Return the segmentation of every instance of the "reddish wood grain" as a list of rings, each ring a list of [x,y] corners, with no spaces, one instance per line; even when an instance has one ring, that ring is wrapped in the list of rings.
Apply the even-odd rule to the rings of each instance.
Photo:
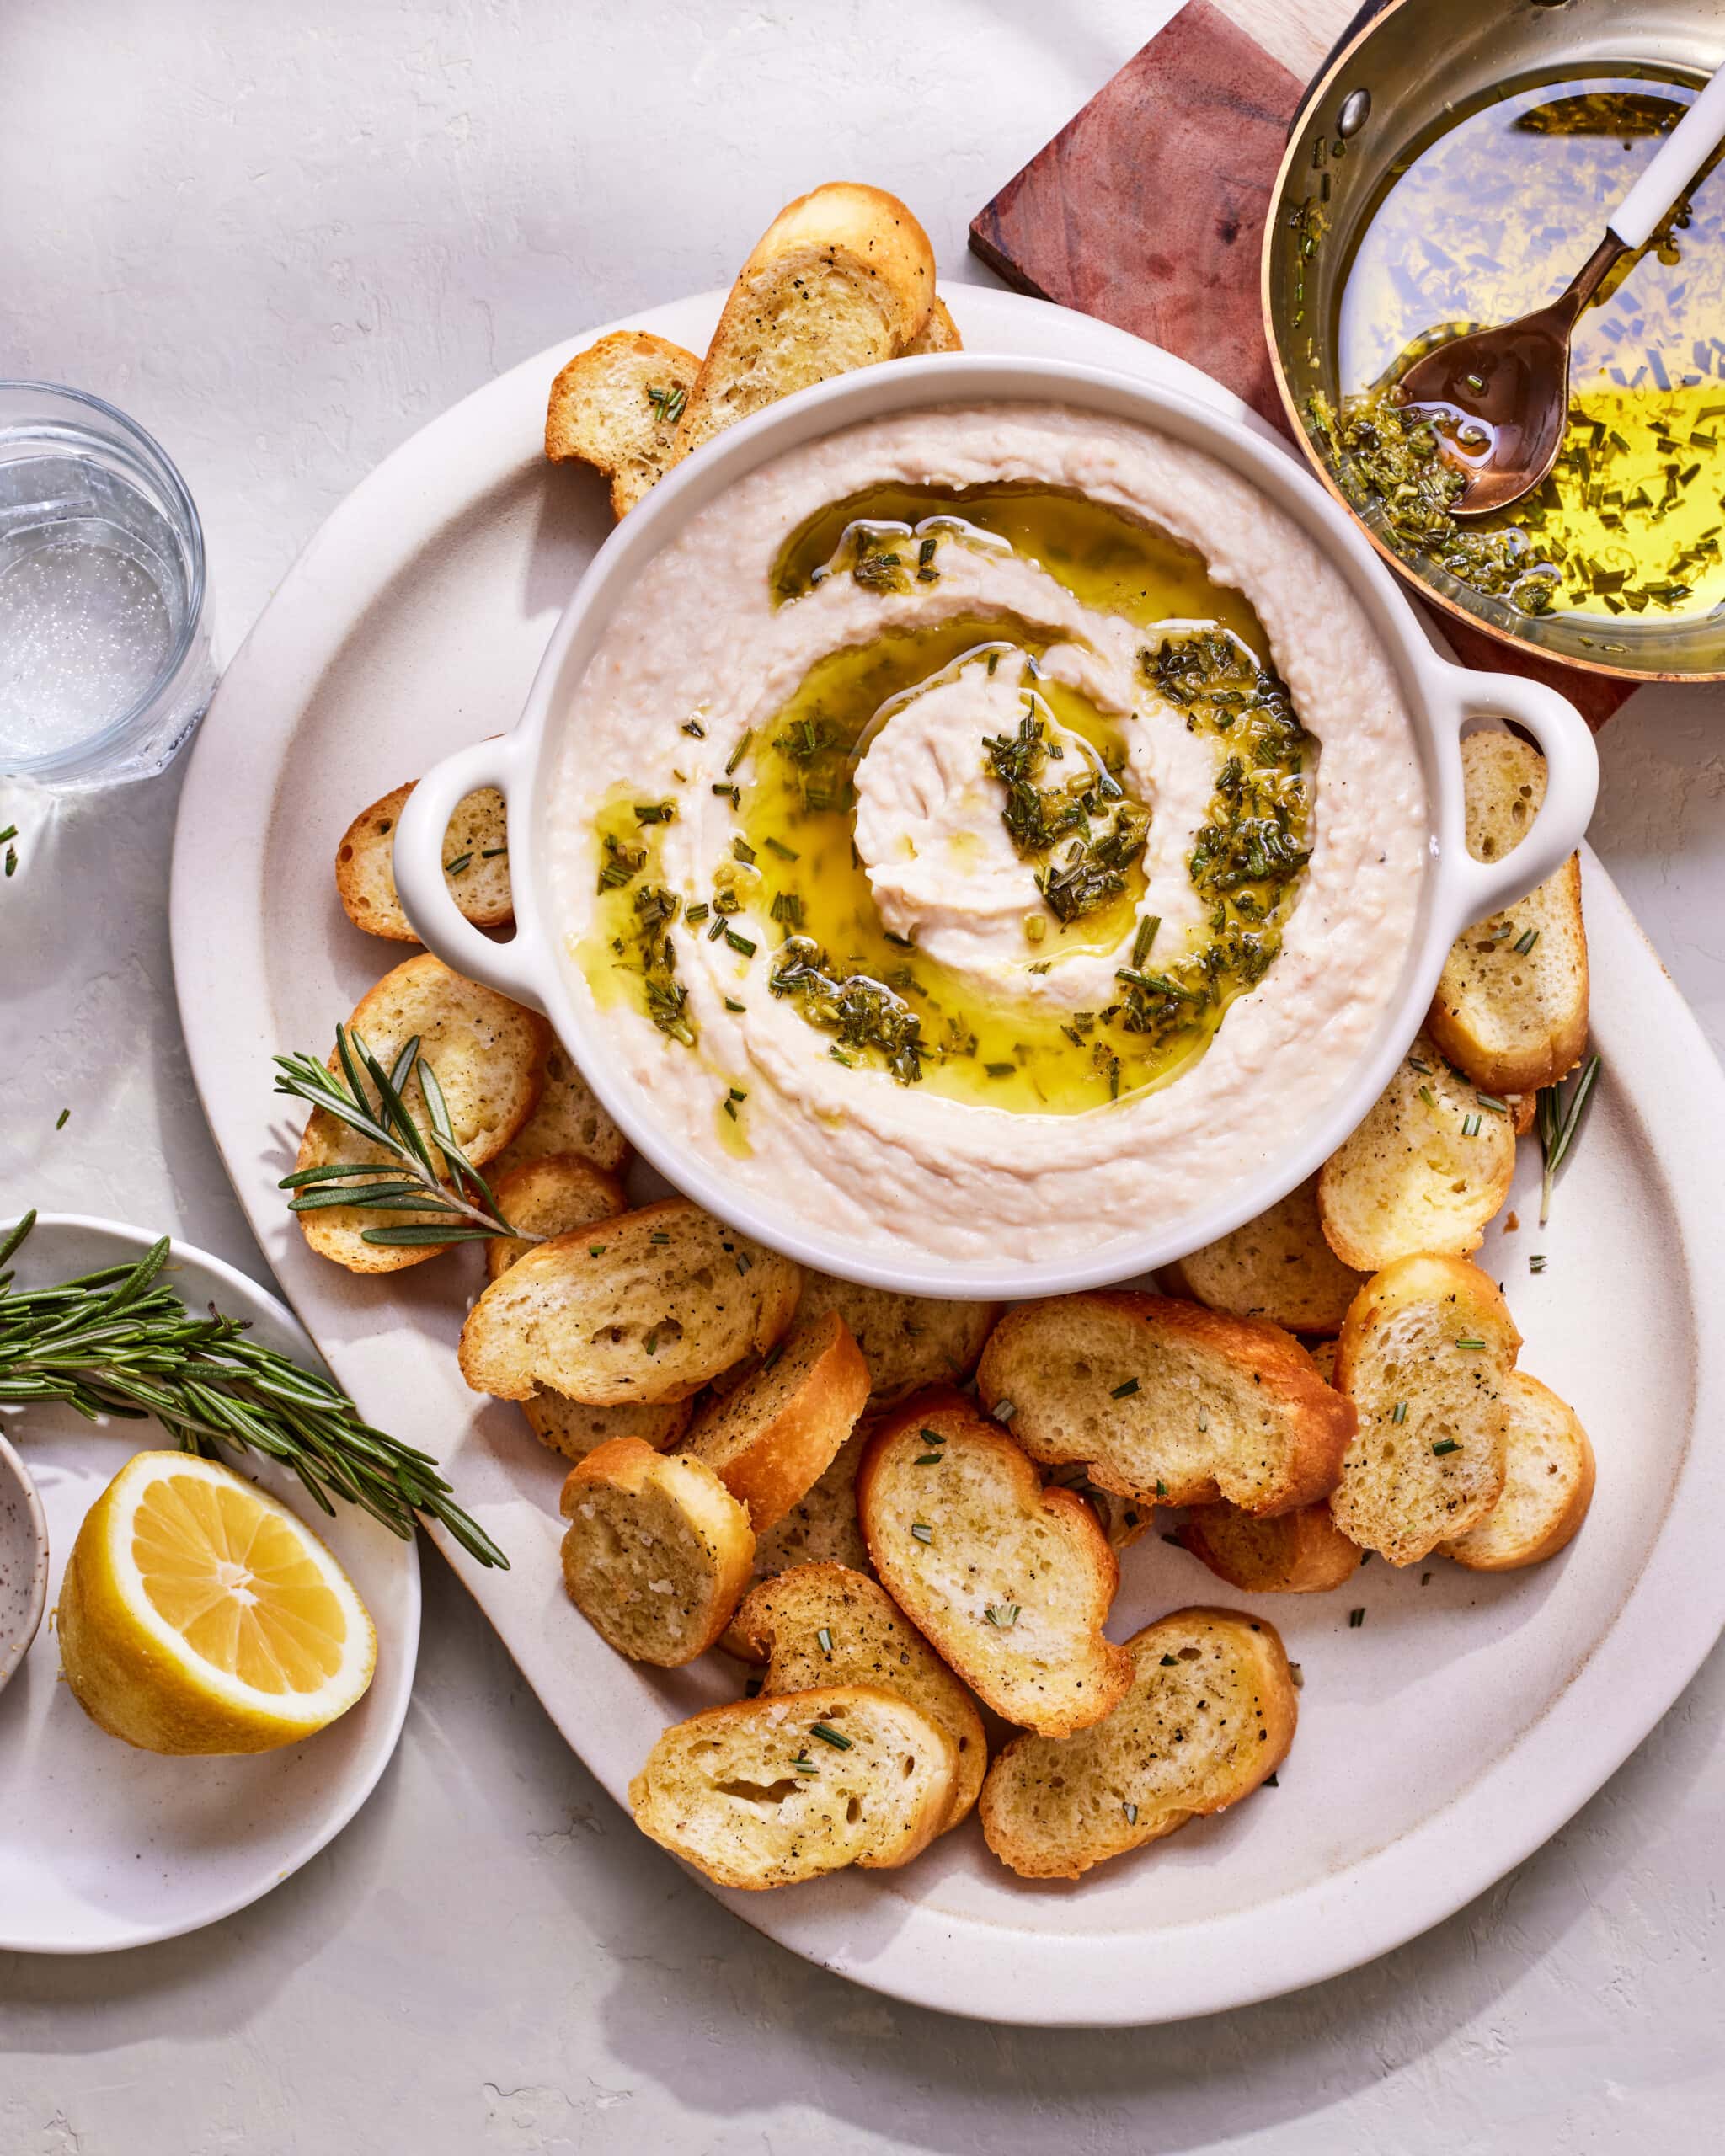
[[[971,248],[1012,286],[1124,327],[1202,368],[1287,431],[1263,335],[1258,287],[1263,222],[1290,124],[1305,86],[1208,0],[1191,0],[971,221]],[[1627,686],[1540,659],[1446,618],[1443,629],[1465,664],[1530,675],[1557,686],[1597,728],[1626,699]]]

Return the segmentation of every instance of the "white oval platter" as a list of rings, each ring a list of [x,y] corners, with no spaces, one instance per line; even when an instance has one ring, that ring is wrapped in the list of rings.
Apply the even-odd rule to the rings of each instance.
[[[1583,856],[1596,1034],[1606,1074],[1548,1230],[1537,1233],[1537,1155],[1525,1145],[1513,1203],[1520,1232],[1494,1230],[1480,1261],[1503,1279],[1527,1342],[1522,1362],[1576,1403],[1599,1453],[1598,1493],[1589,1525],[1565,1556],[1519,1577],[1370,1563],[1354,1590],[1316,1598],[1241,1598],[1156,1535],[1128,1551],[1110,1631],[1121,1638],[1156,1614],[1195,1601],[1245,1606],[1277,1623],[1303,1673],[1300,1731],[1277,1787],[1073,1886],[1019,1882],[988,1854],[973,1821],[901,1873],[852,1873],[782,1893],[719,1897],[785,1947],[884,1992],[955,2013],[1040,2025],[1156,2023],[1237,2005],[1319,1980],[1384,1952],[1453,1913],[1536,1848],[1594,1792],[1671,1704],[1725,1624],[1714,1523],[1725,1506],[1725,1453],[1708,1439],[1725,1418],[1719,1341],[1698,1315],[1725,1306],[1717,1223],[1725,1210],[1725,1078],[1598,862]],[[559,1463],[536,1444],[515,1409],[467,1393],[455,1367],[455,1338],[481,1276],[472,1250],[376,1281],[352,1278],[310,1255],[275,1185],[291,1162],[296,1125],[270,1095],[273,1052],[327,1049],[335,1023],[404,951],[355,931],[338,907],[330,871],[337,839],[360,807],[462,744],[513,723],[558,611],[610,526],[601,486],[541,457],[544,396],[553,371],[596,330],[513,369],[421,430],[353,492],[306,549],[227,675],[193,757],[177,832],[171,924],[181,1012],[201,1097],[242,1202],[291,1301],[364,1412],[432,1449],[514,1568],[489,1573],[441,1543],[569,1742],[617,1801],[664,1724],[738,1690],[737,1670],[718,1656],[682,1672],[650,1673],[612,1657],[565,1598],[558,1561]],[[1033,300],[960,286],[948,296],[969,349],[1065,357],[1169,381],[1244,408],[1183,363],[1107,326]],[[721,294],[644,312],[630,323],[701,350]]]
[[[307,1742],[248,1758],[163,1758],[131,1748],[91,1723],[62,1682],[52,1624],[45,1622],[0,1701],[0,1949],[67,1954],[106,1951],[175,1937],[247,1907],[296,1870],[339,1833],[371,1791],[395,1750],[410,1695],[419,1638],[420,1587],[417,1547],[350,1507],[326,1519],[286,1470],[250,1456],[230,1455],[229,1465],[275,1494],[322,1534],[359,1590],[377,1630],[377,1674],[365,1698],[335,1725]],[[132,1453],[172,1444],[154,1422],[108,1418],[93,1425],[68,1406],[7,1408],[0,1422],[31,1472],[46,1516],[50,1543],[49,1612],[84,1513]],[[256,1340],[315,1369],[320,1358],[299,1323],[279,1301],[222,1260],[175,1242],[163,1278],[194,1310],[213,1300],[224,1314],[249,1320]],[[16,1262],[19,1288],[40,1286],[142,1257],[155,1238],[134,1228],[77,1215],[41,1217]]]

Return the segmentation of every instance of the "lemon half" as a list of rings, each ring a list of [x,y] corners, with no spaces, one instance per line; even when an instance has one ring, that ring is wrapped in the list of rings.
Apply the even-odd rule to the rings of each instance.
[[[133,1456],[87,1514],[64,1574],[56,1620],[65,1677],[81,1705],[99,1726],[138,1748],[165,1754],[255,1753],[295,1742],[328,1726],[364,1695],[376,1666],[376,1631],[359,1596],[325,1545],[285,1506],[221,1464],[176,1452],[158,1450]]]

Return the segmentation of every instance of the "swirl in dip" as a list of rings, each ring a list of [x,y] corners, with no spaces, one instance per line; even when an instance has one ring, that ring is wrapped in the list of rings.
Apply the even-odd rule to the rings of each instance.
[[[654,558],[605,630],[558,746],[548,825],[553,899],[577,988],[600,1008],[613,1054],[660,1118],[734,1181],[858,1243],[964,1258],[1078,1254],[1226,1197],[1345,1087],[1399,984],[1414,931],[1429,825],[1411,721],[1390,660],[1345,581],[1300,527],[1220,462],[1146,428],[1037,405],[918,412],[855,428],[785,455],[740,480]]]

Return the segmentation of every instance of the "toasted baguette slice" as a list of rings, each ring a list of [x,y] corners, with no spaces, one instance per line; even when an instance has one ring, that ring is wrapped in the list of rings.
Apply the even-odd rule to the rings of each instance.
[[[595,1406],[576,1401],[553,1391],[542,1390],[520,1404],[527,1423],[541,1443],[571,1462],[583,1461],[600,1446],[618,1438],[634,1438],[662,1453],[675,1448],[686,1430],[693,1410],[690,1401],[660,1404],[632,1403]]]
[[[1023,1877],[1076,1879],[1095,1865],[1170,1834],[1194,1817],[1220,1811],[1253,1792],[1286,1758],[1297,1719],[1296,1692],[1281,1640],[1268,1622],[1215,1608],[1192,1608],[1173,1613],[1140,1631],[1127,1645],[1134,1673],[1130,1691],[1106,1719],[1062,1742],[1036,1735],[1017,1737],[997,1756],[985,1780],[980,1806],[985,1838],[1001,1861]]]
[[[469,1314],[459,1342],[460,1367],[473,1389],[523,1401],[544,1388],[595,1406],[636,1401],[660,1404],[686,1399],[744,1355],[771,1347],[791,1323],[801,1285],[796,1265],[752,1242],[684,1198],[666,1200],[611,1219],[602,1235],[585,1229],[539,1244],[488,1287]]]
[[[925,329],[934,296],[935,262],[927,237],[904,203],[880,189],[855,184],[834,182],[798,198],[782,210],[741,268],[692,389],[677,430],[676,454],[685,456],[726,428],[784,396],[833,376],[895,357]]]
[[[963,350],[962,337],[945,302],[937,294],[933,300],[927,322],[920,332],[903,345],[901,356],[914,356],[929,353]]]
[[[579,461],[594,467],[610,479],[612,514],[621,520],[674,460],[676,428],[702,364],[695,354],[650,333],[624,331],[606,336],[569,361],[556,376],[548,396],[544,453],[553,462]]]
[[[335,880],[341,905],[355,926],[381,937],[415,945],[419,942],[399,903],[393,867],[394,833],[414,782],[396,788],[361,811],[344,833],[336,851]],[[457,907],[474,925],[489,928],[506,925],[513,917],[504,797],[496,789],[485,787],[459,802],[447,825],[443,850],[446,884]]]
[[[768,1580],[797,1566],[816,1563],[832,1563],[873,1577],[873,1565],[857,1514],[855,1483],[862,1457],[876,1425],[867,1417],[857,1424],[820,1477],[775,1525],[756,1537],[756,1581]],[[720,1643],[726,1652],[741,1660],[753,1662],[758,1658],[754,1645],[734,1621]]]
[[[974,1691],[1006,1719],[1055,1735],[1065,1735],[1105,1716],[1130,1682],[1130,1660],[1101,1630],[1119,1581],[1118,1563],[1091,1509],[1071,1491],[1044,1487],[1024,1452],[955,1391],[920,1395],[882,1423],[866,1449],[857,1480],[857,1511],[875,1570],[895,1601]]]
[[[1451,947],[1427,1022],[1438,1047],[1477,1085],[1495,1095],[1533,1091],[1554,1084],[1578,1061],[1586,1047],[1590,979],[1578,857],[1573,854],[1557,872],[1522,899],[1471,926]],[[1514,852],[1530,827],[1546,792],[1546,764],[1537,749],[1509,733],[1477,732],[1461,742],[1467,847],[1476,859],[1495,862]]]
[[[1404,1566],[1480,1524],[1495,1505],[1505,1483],[1508,1390],[1521,1340],[1498,1289],[1479,1268],[1458,1257],[1418,1255],[1399,1260],[1374,1277],[1357,1298],[1339,1337],[1335,1382],[1353,1402],[1359,1423],[1330,1503],[1337,1527],[1354,1542]]]
[[[1268,1519],[1259,1519],[1222,1502],[1191,1509],[1177,1531],[1179,1543],[1217,1576],[1244,1593],[1326,1592],[1344,1584],[1361,1564],[1361,1551],[1336,1528],[1328,1504],[1323,1502]]]
[[[508,1173],[531,1161],[552,1154],[574,1153],[608,1173],[620,1174],[629,1155],[627,1141],[597,1101],[581,1073],[558,1042],[553,1040],[546,1057],[544,1086],[531,1116],[497,1158],[499,1173]]]
[[[970,1694],[875,1580],[837,1564],[803,1565],[752,1589],[738,1614],[735,1627],[750,1641],[755,1657],[768,1664],[763,1688],[766,1695],[814,1689],[827,1684],[864,1684],[902,1694],[944,1729],[955,1748],[955,1774],[951,1801],[941,1832],[959,1824],[975,1805],[987,1763],[985,1729]]]
[[[1326,1383],[1333,1385],[1336,1358],[1336,1342],[1332,1337],[1312,1342],[1308,1348],[1313,1364]]]
[[[622,1213],[627,1203],[620,1182],[575,1154],[560,1154],[535,1158],[494,1181],[493,1187],[507,1220],[529,1233],[547,1239]],[[688,1401],[656,1405],[627,1403],[609,1406],[591,1406],[543,1390],[520,1404],[528,1424],[542,1444],[574,1462],[581,1461],[601,1445],[617,1438],[634,1438],[662,1452],[681,1437],[693,1412]],[[499,1239],[484,1245],[488,1276],[494,1280],[532,1246],[526,1242]]]
[[[717,1641],[736,1609],[752,1576],[755,1540],[745,1510],[703,1464],[682,1454],[662,1454],[638,1439],[623,1436],[599,1447],[571,1470],[562,1491],[561,1508],[569,1524],[562,1545],[563,1572],[569,1597],[611,1646],[633,1659],[670,1668],[693,1660]]]
[[[1314,1175],[1260,1216],[1169,1267],[1184,1293],[1208,1307],[1236,1315],[1263,1318],[1296,1333],[1332,1333],[1338,1329],[1365,1276],[1338,1259],[1324,1236],[1317,1205],[1317,1178]]]
[[[352,1013],[350,1025],[388,1072],[411,1038],[419,1038],[419,1059],[430,1064],[441,1088],[456,1141],[476,1167],[493,1160],[529,1117],[538,1097],[551,1034],[544,1019],[489,990],[466,980],[427,954],[398,965],[368,992]],[[382,1273],[422,1262],[449,1246],[444,1244],[393,1247],[365,1241],[366,1230],[425,1224],[425,1213],[369,1210],[331,1204],[296,1214],[307,1241],[320,1254],[357,1273]],[[314,1108],[302,1139],[296,1170],[350,1162],[377,1163],[388,1181],[399,1179],[400,1161],[323,1110]],[[403,1090],[405,1106],[422,1130],[430,1127],[416,1067]]]
[[[881,1411],[915,1392],[937,1385],[960,1384],[970,1376],[1001,1307],[997,1304],[914,1296],[842,1281],[812,1270],[806,1273],[799,1315],[805,1317],[833,1310],[844,1320],[861,1350],[871,1378],[870,1407]]]
[[[1439,1545],[1441,1553],[1470,1569],[1485,1572],[1511,1570],[1541,1561],[1558,1553],[1573,1540],[1589,1509],[1594,1485],[1594,1460],[1589,1440],[1573,1410],[1537,1380],[1518,1370],[1511,1373],[1506,1385],[1506,1477],[1503,1492],[1489,1513],[1468,1534]]]
[[[1416,1252],[1463,1256],[1480,1246],[1485,1227],[1502,1207],[1513,1179],[1515,1146],[1513,1118],[1503,1107],[1482,1107],[1477,1090],[1448,1065],[1429,1037],[1423,1033],[1360,1125],[1325,1164],[1319,1176],[1318,1200],[1324,1235],[1342,1262],[1370,1272]]]
[[[695,1418],[686,1439],[687,1451],[707,1462],[747,1508],[757,1534],[772,1526],[804,1497],[830,1465],[863,1411],[868,1394],[868,1372],[855,1342],[836,1311],[798,1323],[756,1374],[727,1397],[713,1401]]]
[[[917,1854],[940,1829],[950,1809],[956,1758],[951,1740],[938,1723],[898,1693],[858,1684],[829,1685],[713,1708],[665,1732],[629,1788],[635,1820],[645,1833],[723,1886],[750,1891],[790,1885],[855,1864],[866,1868],[897,1868]]]
[[[547,1155],[490,1179],[504,1218],[526,1237],[551,1238],[625,1211],[627,1203],[620,1182],[575,1154]],[[529,1241],[498,1238],[485,1244],[488,1278],[495,1280],[533,1246]]]
[[[1092,1481],[1145,1504],[1194,1505],[1222,1497],[1258,1515],[1276,1514],[1317,1501],[1332,1488],[1354,1418],[1345,1402],[1323,1382],[1299,1342],[1277,1326],[1136,1291],[1117,1290],[1076,1294],[1014,1306],[998,1324],[978,1370],[979,1396],[1035,1460],[1087,1462]]]

